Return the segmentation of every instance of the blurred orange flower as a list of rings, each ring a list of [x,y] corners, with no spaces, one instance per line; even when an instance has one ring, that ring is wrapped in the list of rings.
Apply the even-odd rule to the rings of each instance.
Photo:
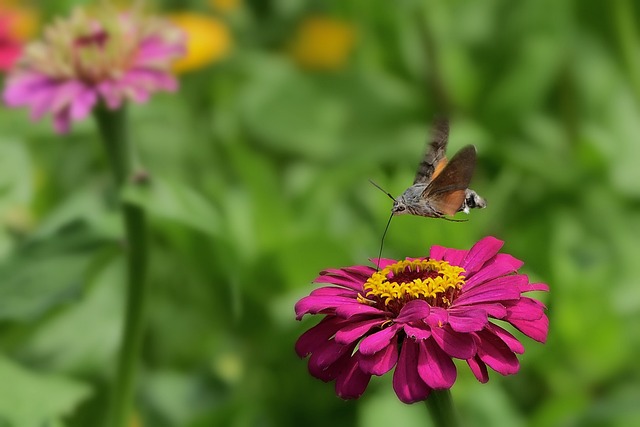
[[[239,8],[242,4],[242,0],[209,0],[208,2],[211,7],[220,12],[231,12]]]
[[[38,21],[35,11],[26,7],[22,7],[16,2],[4,0],[0,0],[0,70],[5,71],[10,69],[21,54],[23,43],[35,33]]]
[[[198,69],[210,64],[221,60],[228,54],[231,48],[231,35],[227,26],[221,20],[205,15],[188,12],[182,12],[169,15],[169,19],[185,33],[187,38],[187,54],[173,64],[174,71],[178,73],[185,72]]]
[[[330,17],[320,16],[308,17],[300,23],[291,51],[293,57],[299,65],[305,68],[319,70],[337,70],[344,67],[354,46],[355,40],[355,29],[351,24]]]

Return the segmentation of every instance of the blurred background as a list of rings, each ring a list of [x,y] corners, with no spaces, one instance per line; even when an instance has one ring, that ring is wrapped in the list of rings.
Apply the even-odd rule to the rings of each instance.
[[[500,0],[472,1],[269,0],[147,1],[149,10],[169,16],[189,34],[189,57],[175,66],[182,84],[179,93],[155,95],[148,104],[129,108],[139,162],[151,176],[147,187],[124,195],[150,212],[152,232],[149,316],[133,427],[206,426],[429,426],[425,405],[402,405],[392,392],[390,375],[374,379],[361,400],[345,402],[336,397],[332,385],[312,378],[293,351],[294,341],[318,319],[294,320],[293,304],[313,288],[311,282],[323,268],[366,263],[376,255],[392,201],[368,183],[370,178],[396,196],[411,183],[424,150],[432,116],[445,113],[451,117],[450,155],[469,142],[477,146],[479,159],[472,187],[488,200],[488,209],[472,212],[464,224],[405,216],[393,220],[383,254],[388,257],[424,256],[432,244],[466,248],[487,234],[506,240],[504,250],[525,261],[523,272],[550,285],[551,293],[538,296],[549,306],[550,334],[545,346],[522,337],[526,348],[519,375],[504,378],[492,372],[490,383],[481,386],[462,363],[452,394],[466,426],[640,426],[640,286],[638,276],[640,233],[640,5],[630,0]],[[70,135],[54,135],[50,121],[31,123],[25,110],[0,110],[0,426],[96,426],[101,422],[119,340],[123,307],[121,229],[109,169],[92,120],[76,123]],[[0,65],[7,70],[17,50],[56,15],[68,15],[73,7],[90,1],[0,1]]]

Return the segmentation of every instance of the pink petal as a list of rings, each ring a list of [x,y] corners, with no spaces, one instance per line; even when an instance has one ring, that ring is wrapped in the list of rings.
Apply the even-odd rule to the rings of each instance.
[[[447,248],[444,254],[443,259],[452,265],[458,266],[462,266],[462,264],[468,252],[469,251]]]
[[[431,307],[430,313],[428,318],[426,319],[426,323],[433,328],[440,327],[448,323],[448,315],[449,317],[448,311],[440,307]]]
[[[335,310],[337,306],[341,306],[345,304],[355,304],[365,306],[359,303],[353,298],[334,296],[320,296],[310,295],[299,300],[295,305],[296,319],[299,320],[306,314],[313,314],[324,313]]]
[[[461,266],[467,271],[468,275],[477,271],[484,265],[484,263],[496,255],[505,242],[490,236],[488,236],[479,241],[470,249]]]
[[[534,284],[529,283],[519,286],[520,292],[525,293],[525,292],[536,291],[541,291],[548,292],[550,287],[546,284],[542,283],[536,283]]]
[[[398,341],[397,336],[394,336],[389,345],[388,345],[380,351],[371,355],[365,355],[360,352],[360,368],[366,373],[379,376],[383,375],[392,369],[398,361]]]
[[[353,299],[357,298],[357,292],[351,289],[347,289],[342,287],[334,287],[322,287],[314,289],[310,294],[310,296],[331,296],[344,297]]]
[[[512,319],[525,320],[539,320],[544,314],[545,306],[538,301],[527,297],[521,297],[515,304],[506,306],[507,312],[506,320],[511,321]]]
[[[485,283],[472,289],[467,292],[463,285],[461,293],[453,304],[457,307],[463,305],[467,305],[490,302],[498,302],[508,300],[517,300],[520,296],[518,285],[529,280],[526,275],[512,275],[510,276],[504,276]]]
[[[55,87],[55,83],[47,77],[40,74],[31,73],[9,78],[6,83],[6,87],[3,94],[3,101],[9,106],[14,107],[26,105],[30,103],[34,93]]]
[[[377,308],[360,303],[354,300],[349,303],[345,303],[337,307],[335,310],[336,315],[346,319],[350,318],[357,315],[383,316],[390,314]]]
[[[427,398],[431,390],[421,378],[418,372],[418,363],[419,345],[412,340],[405,340],[403,344],[393,377],[393,387],[396,394],[401,401],[405,403],[412,403],[423,400]]]
[[[490,260],[477,272],[466,279],[465,288],[470,289],[478,285],[491,280],[508,274],[515,273],[523,264],[523,262],[507,254],[497,254],[494,258]]]
[[[390,344],[400,327],[399,325],[394,324],[380,331],[368,336],[361,341],[359,345],[359,352],[366,356],[369,356],[381,351]]]
[[[402,326],[405,333],[408,337],[412,338],[417,341],[418,340],[424,340],[431,337],[431,330],[418,327],[414,327],[406,324]]]
[[[348,365],[351,355],[352,347],[339,346],[333,341],[329,341],[326,348],[323,350],[328,351],[332,350],[334,352],[335,360],[333,363],[329,364],[318,363],[318,359],[313,356],[309,359],[308,370],[311,375],[325,382],[334,380]]]
[[[441,261],[443,258],[446,252],[447,248],[437,245],[435,245],[430,248],[429,254],[429,258],[434,260]]]
[[[548,333],[549,321],[547,316],[543,315],[540,319],[534,321],[520,320],[509,320],[510,323],[524,334],[533,339],[537,341],[542,343],[546,342],[547,337]]]
[[[515,355],[503,341],[491,332],[486,329],[477,333],[478,339],[476,343],[478,350],[477,354],[483,362],[496,371],[504,375],[514,374],[518,372],[519,368],[519,361]]]
[[[430,308],[429,304],[425,301],[421,300],[412,300],[405,304],[405,305],[400,311],[396,319],[395,318],[396,323],[405,323],[412,322],[421,321],[425,319],[429,316],[430,312]]]
[[[488,382],[489,378],[486,364],[481,361],[478,356],[474,356],[474,357],[467,360],[467,362],[472,372],[479,382],[484,383]]]
[[[360,397],[366,389],[370,381],[371,375],[365,373],[360,369],[355,357],[350,357],[347,364],[342,369],[336,379],[335,389],[338,396],[343,399],[354,399]]]
[[[499,326],[492,323],[487,324],[487,329],[489,330],[506,344],[512,352],[519,354],[523,354],[525,350],[524,347],[520,341],[507,331]]]
[[[477,351],[475,342],[471,334],[463,333],[458,333],[446,327],[440,328],[432,328],[432,335],[433,339],[443,351],[451,357],[462,359],[467,359],[473,356]]]
[[[367,266],[351,266],[343,268],[343,272],[344,271],[349,274],[353,277],[363,282],[371,276],[375,272],[374,268]]]
[[[350,322],[336,332],[335,339],[337,343],[344,345],[350,344],[358,340],[375,327],[379,327],[386,321],[383,319],[369,319],[358,322]]]
[[[97,102],[98,98],[97,93],[93,90],[88,88],[84,88],[84,90],[76,96],[76,98],[72,101],[70,114],[73,120],[81,120],[88,116]]]
[[[448,389],[454,384],[457,374],[455,365],[450,357],[444,352],[431,340],[427,340],[419,342],[418,371],[420,378],[424,381],[426,385],[433,389]]]
[[[108,108],[112,110],[118,109],[122,105],[123,99],[123,94],[119,86],[115,82],[111,81],[103,81],[98,85],[97,90],[102,96]]]
[[[299,357],[303,358],[314,352],[317,349],[322,346],[344,325],[345,321],[334,316],[327,316],[319,323],[302,334],[297,341],[295,345],[295,350]]]
[[[374,266],[378,266],[380,270],[381,270],[385,268],[389,265],[397,263],[398,261],[392,259],[380,258],[381,259],[375,258],[370,258],[369,260]],[[378,265],[378,261],[379,259],[379,263]],[[374,271],[375,273],[375,269],[373,269]]]
[[[337,343],[333,340],[329,340],[315,350],[309,359],[309,368],[314,367],[314,370],[321,370],[326,369],[338,361],[344,355],[350,356],[355,346],[344,346]]]
[[[483,329],[488,324],[488,316],[486,311],[473,306],[473,308],[463,309],[450,309],[449,314],[448,323],[454,331],[461,332],[475,332]]]

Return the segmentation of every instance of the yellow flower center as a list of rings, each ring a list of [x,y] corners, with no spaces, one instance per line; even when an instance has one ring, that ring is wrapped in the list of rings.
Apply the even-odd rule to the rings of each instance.
[[[424,300],[432,306],[447,307],[453,302],[464,282],[464,269],[460,267],[451,265],[447,262],[427,259],[418,259],[414,260],[404,260],[390,265],[372,275],[363,285],[364,295],[360,294],[357,298],[361,303],[371,305],[387,311],[398,313],[407,302],[418,299]]]

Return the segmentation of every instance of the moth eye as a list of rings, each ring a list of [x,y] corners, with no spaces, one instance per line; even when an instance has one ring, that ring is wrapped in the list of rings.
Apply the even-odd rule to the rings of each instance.
[[[401,211],[405,210],[405,207],[403,206],[398,206],[398,210]]]

